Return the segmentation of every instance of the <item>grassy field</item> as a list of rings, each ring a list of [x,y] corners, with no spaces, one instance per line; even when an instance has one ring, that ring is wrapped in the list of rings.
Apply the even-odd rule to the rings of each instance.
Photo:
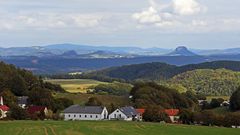
[[[94,80],[88,79],[51,79],[49,80],[44,80],[50,82],[54,84],[58,84],[62,86],[66,91],[73,93],[77,93],[82,92],[80,93],[85,93],[88,91],[86,90],[91,90],[93,87],[99,85],[97,84],[102,84],[107,82],[102,82]]]
[[[82,105],[86,103],[90,97],[96,97],[104,104],[102,105],[109,106],[110,106],[111,102],[112,103],[115,105],[121,106],[125,106],[130,104],[130,101],[128,97],[121,96],[105,95],[86,94],[82,93],[84,94],[74,93],[55,93],[54,97],[55,96],[57,98],[63,98],[61,97],[67,98],[73,101],[75,103],[73,104],[78,104]]]
[[[230,98],[230,96],[207,96],[207,100],[210,101],[214,98],[221,98],[225,100],[229,100]]]
[[[236,129],[212,127],[189,126],[185,125],[162,125],[158,123],[139,123],[131,122],[109,121],[98,121],[100,122],[94,121],[93,122],[87,121],[47,121],[12,121],[10,122],[0,122],[0,126],[1,130],[0,134],[3,135],[239,135],[240,129]]]

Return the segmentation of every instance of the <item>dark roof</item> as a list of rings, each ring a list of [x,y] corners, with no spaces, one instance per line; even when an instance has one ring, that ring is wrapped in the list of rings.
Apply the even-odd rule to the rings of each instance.
[[[18,99],[17,103],[20,104],[27,104],[28,102],[27,103],[28,97],[29,96],[23,96],[21,97],[17,97],[17,101]]]
[[[42,106],[30,106],[27,110],[27,111],[29,114],[33,114],[37,112],[41,112],[45,110],[46,107]]]
[[[118,109],[122,112],[127,116],[131,117],[138,114],[136,110],[134,110],[136,109],[131,106],[126,106],[128,107],[123,107]]]
[[[77,105],[73,105],[69,107],[64,110],[63,113],[74,113],[89,114],[100,114],[102,113],[104,108],[100,106],[83,106]]]

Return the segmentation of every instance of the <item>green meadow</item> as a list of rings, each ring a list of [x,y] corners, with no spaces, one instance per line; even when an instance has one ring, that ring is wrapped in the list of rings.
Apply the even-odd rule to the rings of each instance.
[[[113,121],[91,121],[93,122],[87,121],[5,121],[7,122],[1,121],[0,123],[1,135],[239,135],[240,129],[223,128],[215,127],[188,126],[186,125],[168,125],[156,123],[131,122]]]

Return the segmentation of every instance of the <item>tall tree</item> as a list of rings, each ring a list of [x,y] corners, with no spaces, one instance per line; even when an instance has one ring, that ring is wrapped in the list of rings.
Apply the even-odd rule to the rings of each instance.
[[[240,110],[240,86],[232,95],[230,98],[230,108],[233,112],[234,111]]]

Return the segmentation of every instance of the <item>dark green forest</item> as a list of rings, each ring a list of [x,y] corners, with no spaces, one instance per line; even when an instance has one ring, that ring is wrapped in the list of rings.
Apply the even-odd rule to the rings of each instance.
[[[17,96],[27,96],[29,97],[28,101],[29,105],[36,105],[45,106],[52,110],[53,112],[57,112],[59,110],[63,109],[70,104],[72,104],[72,102],[66,99],[60,98],[62,99],[55,99],[52,94],[54,92],[65,92],[65,91],[61,86],[42,81],[44,80],[41,77],[35,76],[30,72],[19,68],[14,67],[16,66],[6,64],[2,62],[0,62],[0,95],[4,97],[4,104],[10,107],[11,108],[16,108],[17,106]]]
[[[223,68],[234,71],[240,71],[240,62],[236,61],[216,61],[212,62],[208,62],[199,64],[193,64],[182,66],[168,65],[170,64],[160,63],[158,62],[141,64],[129,65],[118,67],[114,67],[101,70],[95,71],[88,73],[86,73],[78,77],[86,77],[103,79],[112,78],[118,79],[122,79],[126,81],[141,80],[158,80],[169,79],[176,75],[183,73],[187,71],[191,71],[197,69],[221,69]]]

